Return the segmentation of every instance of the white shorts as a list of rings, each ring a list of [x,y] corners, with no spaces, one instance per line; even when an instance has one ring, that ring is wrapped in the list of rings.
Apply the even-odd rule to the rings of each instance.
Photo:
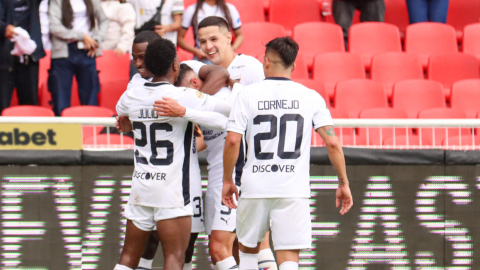
[[[287,250],[310,249],[312,242],[312,232],[310,210],[310,203],[308,198],[264,198],[260,199],[240,198],[237,211],[237,236],[241,244],[247,247],[254,248],[262,241],[267,231],[271,228],[273,244],[275,250]]]
[[[133,222],[135,226],[141,230],[146,231],[151,231],[156,230],[156,221],[171,219],[186,216],[191,216],[193,215],[191,203],[183,207],[175,208],[160,208],[134,205],[127,203],[125,210],[125,217]]]
[[[205,222],[206,234],[211,235],[212,230],[226,231],[230,232],[234,232],[236,229],[236,209],[230,209],[222,203],[222,185],[217,187],[208,187],[206,194],[205,202],[206,206],[205,213]]]
[[[197,233],[205,231],[204,218],[204,206],[202,192],[201,175],[199,170],[198,173],[190,173],[190,203],[193,210],[192,222],[192,226],[191,233]]]

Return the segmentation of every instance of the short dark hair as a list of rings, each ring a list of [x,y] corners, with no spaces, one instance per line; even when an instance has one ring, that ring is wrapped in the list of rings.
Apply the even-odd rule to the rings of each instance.
[[[180,66],[179,74],[176,81],[174,85],[178,87],[180,87],[182,85],[182,81],[183,81],[185,77],[188,72],[194,72],[192,68],[186,64],[183,64],[183,62]]]
[[[135,44],[148,42],[149,43],[153,41],[161,38],[162,37],[155,32],[153,31],[143,31],[136,35],[133,42]]]
[[[285,67],[290,67],[295,61],[299,48],[298,44],[290,37],[280,37],[272,40],[266,44],[266,53],[271,50],[275,51],[280,57]]]
[[[176,56],[176,48],[174,44],[170,40],[161,38],[151,41],[148,45],[145,54],[145,58],[144,62],[147,69],[149,71],[156,76],[163,76],[168,73],[170,68],[175,60]]]
[[[209,16],[204,19],[199,23],[198,28],[199,29],[211,26],[218,26],[219,28],[223,28],[222,27],[228,30],[230,29],[230,27],[228,23],[224,18],[216,16]]]

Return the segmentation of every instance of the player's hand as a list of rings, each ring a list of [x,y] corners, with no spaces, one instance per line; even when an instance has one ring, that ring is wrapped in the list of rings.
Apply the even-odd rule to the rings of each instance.
[[[233,88],[234,84],[239,82],[230,78],[228,78],[227,85],[228,87]]]
[[[194,136],[197,137],[202,137],[202,132],[198,125],[196,124],[195,123]]]
[[[342,215],[346,214],[351,208],[353,205],[353,201],[350,189],[348,184],[344,185],[339,185],[336,192],[336,206],[337,208],[341,206],[340,213]]]
[[[237,207],[233,194],[238,202],[239,197],[238,187],[234,184],[233,180],[231,180],[226,183],[226,181],[223,182],[222,197],[222,203],[231,209],[236,209]]]
[[[202,51],[203,50],[197,49],[194,54],[198,59],[200,61],[202,61],[206,59],[207,58],[206,54]]]
[[[124,116],[116,116],[116,122],[115,122],[117,130],[122,133],[123,132],[128,132],[132,131],[133,128],[131,123],[128,117]]]
[[[159,35],[163,38],[166,33],[171,31],[171,26],[169,25],[156,25],[154,31]]]
[[[164,99],[155,101],[154,105],[154,109],[160,117],[161,116],[178,117],[182,117],[184,116],[186,112],[186,108],[182,106],[175,100],[171,98],[167,97],[161,97]]]
[[[5,29],[5,37],[9,39],[12,39],[16,33],[14,31],[15,26],[13,25],[7,25]]]

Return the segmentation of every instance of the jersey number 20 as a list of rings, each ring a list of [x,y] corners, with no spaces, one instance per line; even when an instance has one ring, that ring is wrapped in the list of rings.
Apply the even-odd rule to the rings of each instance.
[[[151,155],[149,160],[152,165],[162,166],[166,165],[170,165],[173,161],[174,149],[173,142],[166,140],[156,140],[156,131],[163,130],[168,132],[173,130],[171,125],[167,123],[152,123],[150,126],[150,136]],[[139,147],[143,147],[147,145],[147,132],[146,125],[141,122],[133,122],[133,129],[139,129],[141,133],[140,139],[135,139],[135,145]],[[157,148],[166,148],[167,152],[167,158],[157,158]],[[138,149],[135,153],[136,162],[142,164],[148,164],[147,158],[139,156]]]
[[[282,159],[297,159],[301,155],[300,151],[300,147],[302,142],[303,137],[304,119],[301,115],[297,114],[285,114],[280,117],[280,135],[277,155]],[[254,144],[255,158],[262,160],[266,160],[273,159],[275,153],[269,152],[262,152],[261,147],[261,141],[274,139],[277,135],[277,117],[274,115],[268,114],[270,115],[257,115],[253,120],[253,124],[258,125],[264,122],[270,122],[270,132],[259,133],[254,136]],[[297,124],[295,146],[294,152],[285,152],[285,143],[287,128],[287,123],[289,121],[298,123]]]

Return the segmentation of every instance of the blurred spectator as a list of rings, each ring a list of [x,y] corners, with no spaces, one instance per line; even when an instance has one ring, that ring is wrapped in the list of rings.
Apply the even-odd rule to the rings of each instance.
[[[103,10],[109,20],[109,24],[106,36],[101,45],[101,50],[114,50],[117,55],[121,56],[130,51],[134,38],[135,16],[135,11],[131,4],[127,3],[121,3],[117,0],[103,0],[101,3]]]
[[[48,11],[48,1],[50,0],[41,0],[40,6],[39,9],[40,15],[40,22],[41,28],[42,40],[43,46],[45,50],[51,50],[51,45],[49,32]]]
[[[183,0],[128,0],[128,2],[132,4],[136,13],[136,31],[138,35],[138,29],[145,28],[146,24],[150,24],[149,20],[156,20],[160,19],[160,23],[157,21],[154,22],[154,29],[144,29],[147,30],[153,30],[162,37],[171,41],[175,44],[177,43],[177,31],[181,28],[182,16],[184,9]],[[161,7],[161,11],[158,15],[158,7]]]
[[[341,26],[344,34],[346,49],[348,46],[348,35],[349,29],[352,24],[353,19],[355,10],[359,10],[361,12],[360,19],[361,22],[375,21],[380,22],[384,22],[385,14],[385,5],[384,0],[334,0],[332,6],[332,11],[334,19],[337,24]]]
[[[0,106],[0,112],[4,109],[10,106],[13,89],[17,88],[18,101],[20,105],[38,105],[38,73],[39,69],[38,60],[46,55],[42,45],[39,17],[39,10],[40,0],[0,0]],[[10,41],[16,38],[19,44],[21,31],[26,39],[26,41],[32,46],[29,54],[25,55],[20,45]],[[14,47],[18,54],[17,56],[12,55]],[[35,44],[30,41],[31,38]]]
[[[217,16],[225,18],[233,29],[235,40],[232,46],[234,50],[238,49],[242,43],[244,38],[241,28],[242,25],[239,13],[234,5],[225,2],[225,0],[198,0],[197,3],[190,6],[186,9],[182,22],[182,28],[179,32],[178,45],[183,49],[194,54],[194,59],[197,60],[209,62],[200,48],[200,44],[197,36],[198,30],[198,24],[205,18],[211,16]],[[184,37],[189,27],[193,27],[195,40],[195,47],[185,41]]]
[[[109,22],[100,5],[99,0],[49,0],[49,28],[51,36],[52,48],[52,56],[51,69],[49,70],[48,87],[52,95],[53,108],[56,115],[61,115],[63,109],[70,107],[71,94],[73,75],[77,78],[80,103],[83,105],[97,105],[97,95],[100,89],[95,57],[101,53],[99,43],[102,42],[106,34]]]
[[[433,22],[446,23],[449,3],[449,0],[407,0],[407,6],[409,14],[409,18],[410,24],[421,22]]]

